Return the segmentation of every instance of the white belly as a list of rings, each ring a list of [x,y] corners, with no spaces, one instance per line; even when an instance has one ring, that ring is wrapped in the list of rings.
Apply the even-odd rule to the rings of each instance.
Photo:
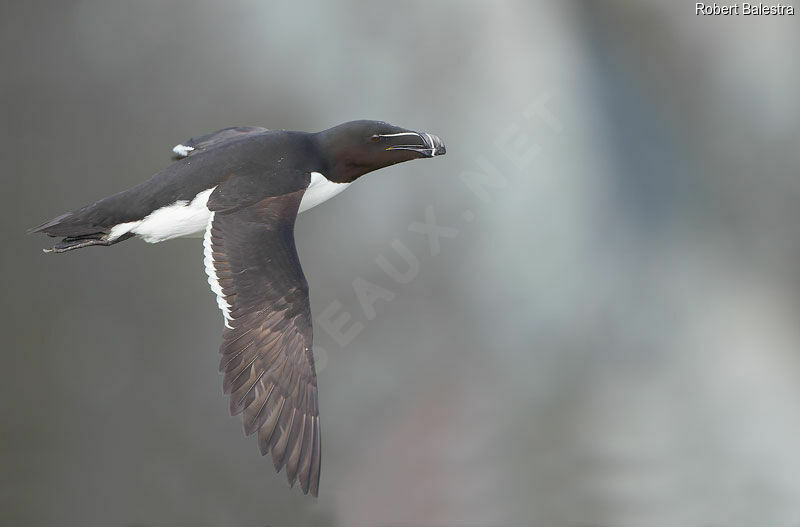
[[[217,187],[213,187],[197,194],[192,201],[182,200],[156,210],[141,220],[116,225],[111,230],[107,239],[112,241],[129,232],[133,233],[149,243],[155,243],[179,237],[202,237],[211,216],[211,212],[206,206],[211,193]],[[350,183],[335,183],[328,180],[321,174],[317,172],[312,172],[310,183],[301,201],[298,212],[303,212],[333,197],[348,187]]]
[[[330,199],[344,190],[351,184],[349,183],[336,183],[329,180],[320,173],[316,172],[312,172],[309,186],[306,190],[301,201],[298,212],[303,212]]]

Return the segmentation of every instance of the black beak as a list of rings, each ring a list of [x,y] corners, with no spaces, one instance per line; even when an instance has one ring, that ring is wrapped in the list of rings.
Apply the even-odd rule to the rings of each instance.
[[[400,144],[392,146],[386,148],[387,151],[394,150],[407,150],[419,153],[424,157],[433,157],[439,155],[444,155],[446,152],[446,148],[440,137],[427,133],[414,132],[405,134],[396,134],[399,135],[406,135],[410,138],[419,138],[422,144]]]

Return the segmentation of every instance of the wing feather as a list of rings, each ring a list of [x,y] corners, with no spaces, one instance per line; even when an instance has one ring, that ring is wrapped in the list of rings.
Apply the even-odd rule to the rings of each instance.
[[[316,376],[312,351],[312,330],[307,283],[301,269],[293,238],[293,228],[303,189],[279,196],[271,196],[243,207],[219,208],[215,210],[207,230],[206,265],[210,279],[215,278],[221,306],[227,306],[226,328],[222,338],[220,370],[223,374],[223,392],[230,395],[230,411],[232,415],[242,414],[244,432],[248,436],[258,432],[258,443],[262,456],[271,451],[273,463],[279,472],[285,465],[290,485],[298,481],[303,492],[317,496],[321,462]],[[230,202],[231,192],[229,188],[223,200]]]

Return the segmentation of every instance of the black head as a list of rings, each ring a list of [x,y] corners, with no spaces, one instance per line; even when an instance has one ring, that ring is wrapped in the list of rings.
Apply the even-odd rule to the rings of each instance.
[[[338,182],[350,182],[369,172],[398,163],[414,159],[438,156],[446,153],[445,145],[437,136],[427,133],[412,131],[379,121],[360,120],[348,122],[315,134],[315,139],[322,151],[328,166],[325,175],[328,179]]]

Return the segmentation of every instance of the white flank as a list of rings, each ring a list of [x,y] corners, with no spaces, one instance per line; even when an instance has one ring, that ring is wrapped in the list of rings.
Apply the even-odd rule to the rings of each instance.
[[[157,209],[141,220],[119,224],[112,227],[107,239],[112,241],[129,232],[133,233],[149,243],[156,243],[179,237],[192,237],[204,232],[209,221],[210,212],[206,206],[210,195],[216,187],[213,187],[197,194],[192,201],[180,200],[170,205]],[[347,188],[351,183],[336,183],[329,180],[320,173],[312,171],[310,183],[301,201],[298,212],[302,212],[322,203],[338,194]]]
[[[141,223],[141,221],[134,221],[115,225],[110,231],[107,237],[108,240],[111,241],[115,240],[124,234],[130,231]]]
[[[108,240],[113,240],[128,232],[132,232],[148,243],[156,243],[177,237],[190,236],[204,231],[209,220],[210,212],[206,205],[210,195],[216,187],[213,187],[197,194],[191,202],[180,200],[170,205],[157,209],[141,220],[116,225],[111,230],[108,236]]]
[[[196,149],[195,148],[182,144],[177,144],[172,150],[174,153],[182,157],[188,157],[189,153]]]
[[[208,282],[212,291],[216,294],[218,305],[223,314],[225,327],[232,329],[229,321],[233,320],[230,314],[230,305],[225,298],[218,280],[214,264],[211,236],[211,232],[214,215],[212,211],[209,216],[203,240],[204,254],[204,262],[205,270],[208,276]]]
[[[302,212],[322,203],[340,193],[348,187],[351,183],[338,183],[328,180],[325,176],[318,172],[311,172],[311,180],[309,186],[306,190],[301,201],[298,212]]]

